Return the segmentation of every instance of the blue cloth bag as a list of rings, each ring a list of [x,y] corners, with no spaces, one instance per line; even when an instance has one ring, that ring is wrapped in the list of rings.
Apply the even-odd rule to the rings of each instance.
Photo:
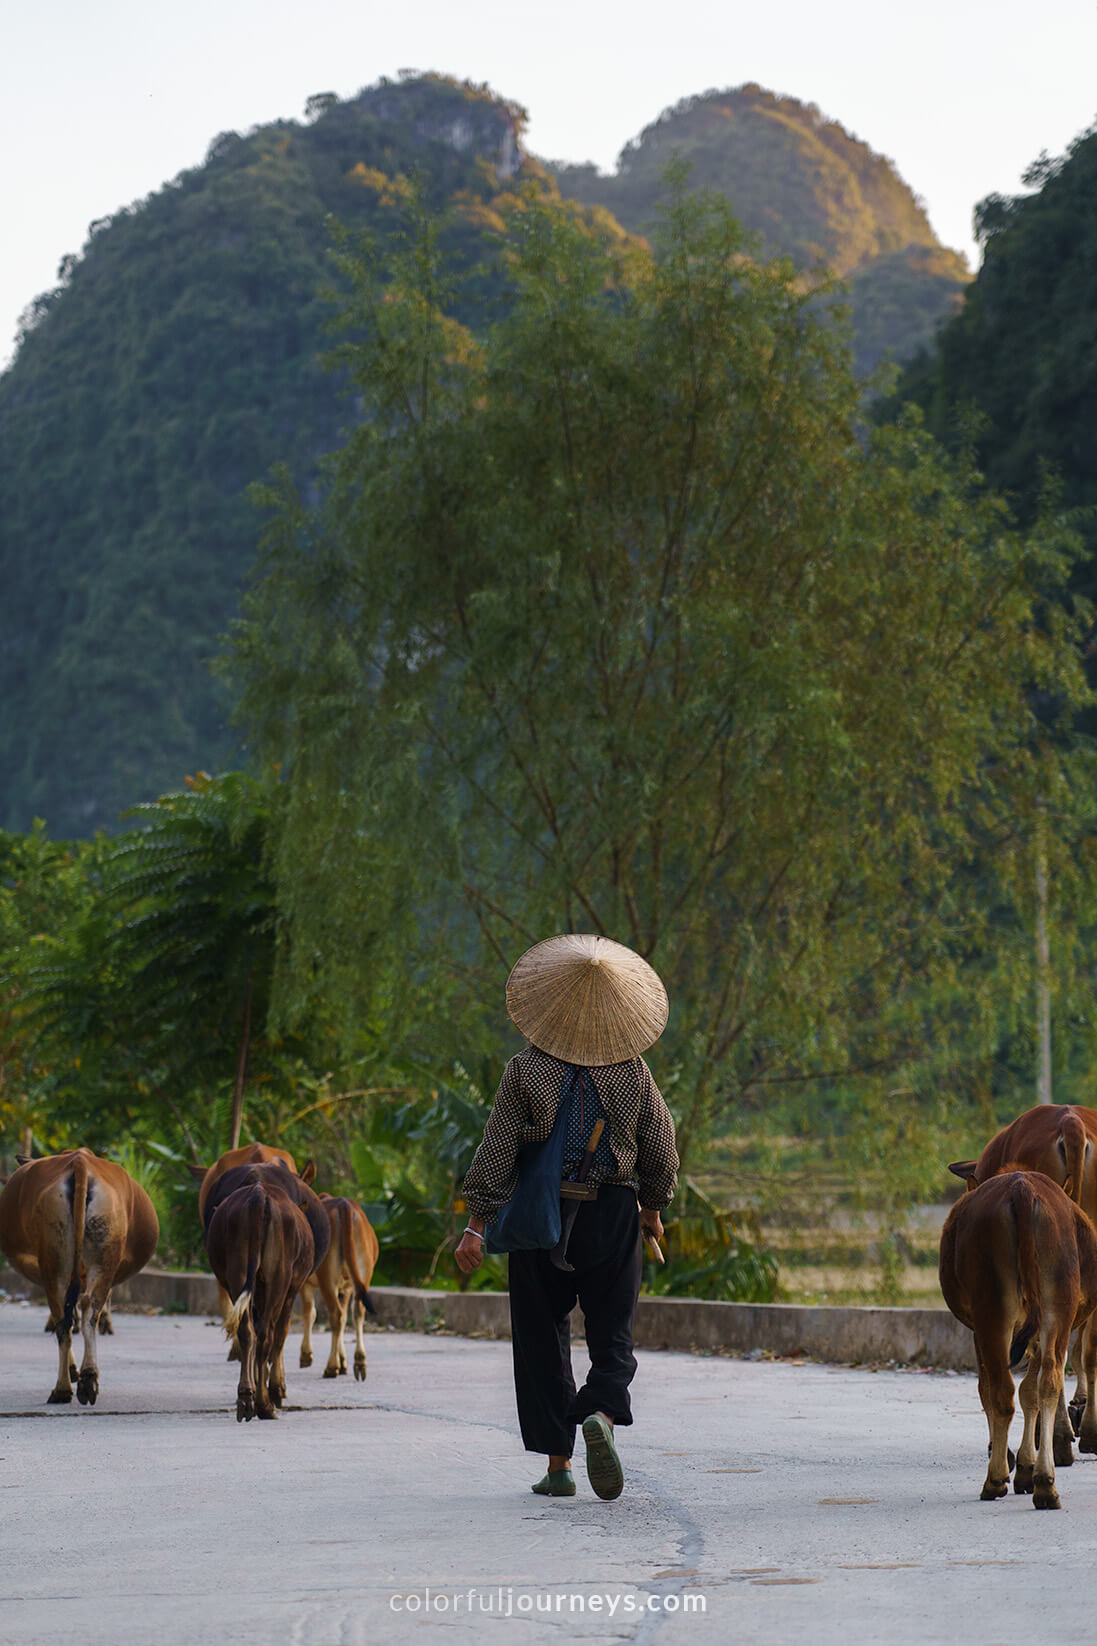
[[[512,1197],[499,1211],[493,1223],[486,1230],[486,1251],[492,1255],[525,1250],[552,1250],[559,1241],[562,1229],[560,1192],[569,1115],[582,1084],[584,1070],[568,1065],[562,1084],[560,1101],[552,1130],[547,1140],[525,1144],[520,1151],[518,1184]]]

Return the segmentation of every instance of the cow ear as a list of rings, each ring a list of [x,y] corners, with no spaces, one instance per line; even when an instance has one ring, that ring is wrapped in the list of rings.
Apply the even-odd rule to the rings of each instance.
[[[970,1178],[975,1171],[977,1165],[977,1161],[958,1161],[948,1164],[949,1172],[964,1180]]]
[[[966,1190],[970,1193],[980,1186],[976,1177],[972,1174],[967,1176],[966,1181]]]
[[[195,1181],[201,1183],[204,1179],[209,1168],[205,1166],[193,1163],[188,1163],[188,1169]]]
[[[313,1183],[316,1175],[316,1165],[314,1160],[309,1159],[300,1171],[299,1175],[302,1181],[307,1184]]]

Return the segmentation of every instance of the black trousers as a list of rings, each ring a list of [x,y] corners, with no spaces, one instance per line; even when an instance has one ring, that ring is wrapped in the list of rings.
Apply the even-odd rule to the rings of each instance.
[[[618,1425],[632,1424],[629,1388],[637,1367],[633,1350],[632,1327],[641,1277],[639,1209],[634,1189],[621,1186],[601,1186],[597,1200],[580,1203],[566,1254],[574,1273],[557,1270],[546,1251],[516,1252],[509,1255],[509,1289],[516,1396],[522,1438],[527,1451],[571,1456],[578,1422],[601,1410]],[[582,1307],[592,1368],[585,1383],[577,1392],[571,1368],[569,1315],[577,1301]]]

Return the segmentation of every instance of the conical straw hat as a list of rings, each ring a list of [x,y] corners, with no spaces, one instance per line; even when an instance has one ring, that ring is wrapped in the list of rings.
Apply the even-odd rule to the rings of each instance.
[[[666,1025],[669,1008],[666,991],[656,972],[641,956],[618,942],[592,935],[564,934],[537,943],[516,962],[506,983],[507,1012],[520,1031],[537,1047],[562,1061],[587,1067],[598,1067],[624,1061],[640,1054],[658,1039]]]

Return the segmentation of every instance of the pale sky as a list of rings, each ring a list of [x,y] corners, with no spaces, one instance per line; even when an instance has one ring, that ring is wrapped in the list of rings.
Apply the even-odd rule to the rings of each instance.
[[[891,160],[926,205],[939,238],[977,260],[970,233],[973,204],[991,191],[1018,192],[1021,171],[1044,149],[1055,155],[1097,118],[1097,0],[1057,0],[1045,10],[1014,0],[682,0],[673,3],[554,0],[552,5],[501,0],[298,0],[192,0],[169,6],[155,0],[64,0],[33,7],[24,0],[0,0],[0,150],[3,154],[6,234],[0,265],[0,361],[8,356],[18,315],[33,296],[55,284],[60,258],[83,247],[88,224],[142,197],[202,158],[213,136],[280,117],[300,118],[308,95],[331,90],[344,97],[402,68],[431,69],[480,82],[529,109],[528,149],[545,158],[592,161],[609,170],[624,143],[680,98],[751,81],[812,103]]]

